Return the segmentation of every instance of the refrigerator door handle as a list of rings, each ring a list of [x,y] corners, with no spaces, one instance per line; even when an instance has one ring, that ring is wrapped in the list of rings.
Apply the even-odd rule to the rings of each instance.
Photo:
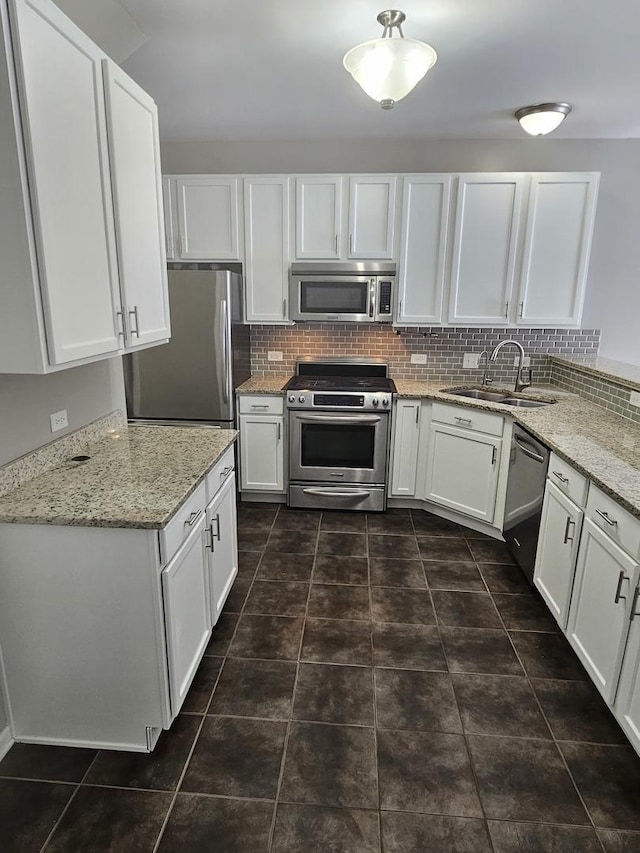
[[[231,380],[230,374],[229,353],[228,336],[229,332],[228,325],[228,320],[227,299],[221,300],[221,319],[220,323],[221,327],[220,332],[223,344],[223,374],[224,378],[223,383],[223,400],[225,404],[229,404],[229,384]]]

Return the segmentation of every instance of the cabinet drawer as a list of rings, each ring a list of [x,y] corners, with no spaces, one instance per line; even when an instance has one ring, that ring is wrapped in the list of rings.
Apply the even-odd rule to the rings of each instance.
[[[499,436],[503,435],[504,418],[500,415],[466,407],[445,404],[434,402],[432,408],[432,420],[438,422],[489,434]]]
[[[239,413],[244,414],[282,414],[284,409],[284,400],[282,396],[257,395],[239,395]]]
[[[163,530],[160,531],[161,563],[166,564],[176,552],[181,544],[187,537],[199,519],[204,513],[206,505],[206,488],[204,480],[178,510]]]
[[[636,559],[640,556],[640,521],[624,509],[614,500],[591,482],[588,495],[586,513],[599,528],[606,532],[609,537]]]
[[[555,453],[551,453],[548,472],[548,479],[577,505],[583,508],[586,504],[588,487],[589,483],[587,478],[573,469],[570,465],[555,454]]]
[[[235,463],[234,444],[226,450],[221,458],[208,473],[205,478],[206,486],[206,497],[207,503],[211,501],[235,469]]]

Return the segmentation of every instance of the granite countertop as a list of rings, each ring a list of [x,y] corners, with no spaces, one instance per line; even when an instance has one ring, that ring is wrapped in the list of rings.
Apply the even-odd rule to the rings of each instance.
[[[236,438],[238,432],[231,430],[162,426],[130,426],[97,441],[86,451],[91,458],[85,462],[65,461],[0,498],[0,522],[150,529],[162,529]]]
[[[533,386],[520,395],[552,402],[549,406],[534,408],[516,408],[486,401],[458,397],[442,391],[442,387],[469,387],[475,384],[451,383],[446,380],[410,380],[394,379],[398,398],[425,398],[470,408],[477,408],[510,416],[620,503],[635,516],[640,517],[640,429],[637,425],[582,398],[554,386]],[[236,389],[240,393],[267,394],[283,393],[282,389],[290,377],[286,376],[268,377],[255,376]],[[513,395],[513,391],[492,385],[491,390],[504,391],[505,396]]]
[[[640,518],[640,426],[578,396],[552,386],[532,387],[519,396],[557,402],[552,405],[534,408],[514,408],[497,403],[458,397],[440,391],[446,381],[433,381],[395,380],[399,398],[427,398],[462,406],[507,414],[615,499],[630,512]],[[513,395],[513,391],[492,385],[490,390],[505,390],[505,395]],[[457,387],[471,387],[460,383]]]
[[[236,393],[257,394],[275,394],[284,393],[284,385],[291,379],[291,375],[284,375],[275,377],[253,376],[235,389]]]

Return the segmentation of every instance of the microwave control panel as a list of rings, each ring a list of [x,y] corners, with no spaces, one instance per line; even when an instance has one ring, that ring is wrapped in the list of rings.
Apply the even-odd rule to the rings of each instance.
[[[379,284],[379,296],[378,315],[391,315],[392,282],[388,281],[381,281]]]

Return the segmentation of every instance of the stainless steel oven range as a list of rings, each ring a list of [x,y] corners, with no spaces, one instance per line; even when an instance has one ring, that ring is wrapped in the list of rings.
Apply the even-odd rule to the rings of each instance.
[[[395,389],[386,364],[368,361],[323,359],[298,362],[296,374],[285,387],[289,422],[289,477],[288,506],[368,511],[383,511],[386,507],[386,488],[392,395]]]

